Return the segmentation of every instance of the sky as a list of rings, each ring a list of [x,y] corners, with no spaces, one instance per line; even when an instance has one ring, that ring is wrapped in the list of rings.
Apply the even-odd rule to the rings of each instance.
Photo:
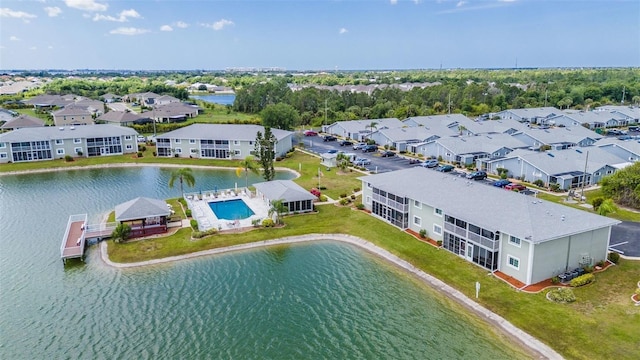
[[[248,67],[257,68],[278,67],[290,70],[353,70],[546,67],[640,67],[640,0],[630,0],[312,0],[1,0],[0,5],[0,69],[214,70]]]

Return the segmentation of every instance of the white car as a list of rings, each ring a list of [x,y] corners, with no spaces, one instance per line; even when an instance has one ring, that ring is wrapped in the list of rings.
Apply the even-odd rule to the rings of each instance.
[[[147,138],[141,135],[140,135],[138,136],[137,137],[137,142],[144,143],[142,142],[146,142],[147,139],[145,139]]]
[[[354,166],[363,166],[371,164],[371,162],[369,159],[363,158],[357,158],[353,163]]]
[[[352,148],[354,149],[352,150],[358,150],[367,145],[366,143],[362,142],[354,144]]]

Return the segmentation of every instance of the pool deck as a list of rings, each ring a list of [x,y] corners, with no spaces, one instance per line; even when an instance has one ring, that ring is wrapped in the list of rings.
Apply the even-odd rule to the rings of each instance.
[[[232,190],[225,190],[215,192],[218,196],[214,196],[214,191],[206,191],[201,194],[185,194],[185,198],[188,206],[192,213],[192,217],[197,220],[199,229],[202,231],[214,228],[220,230],[228,230],[252,227],[252,221],[257,219],[262,220],[269,217],[268,216],[270,206],[263,200],[255,197],[251,192],[243,191],[236,192]],[[230,219],[218,219],[209,206],[210,202],[226,201],[235,199],[242,199],[246,204],[255,214],[245,219],[238,220]]]

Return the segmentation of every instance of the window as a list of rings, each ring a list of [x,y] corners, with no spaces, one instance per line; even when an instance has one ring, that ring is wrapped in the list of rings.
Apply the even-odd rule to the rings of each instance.
[[[417,216],[414,216],[413,219],[413,223],[418,226],[421,226],[421,218]]]
[[[512,267],[517,270],[519,270],[519,259],[514,257],[510,255],[508,255],[508,265]]]
[[[62,145],[64,144],[64,140],[62,139],[56,139],[55,142],[56,145]]]
[[[367,188],[372,188],[372,187],[371,183],[367,183]]]
[[[234,156],[239,156],[241,155],[241,151],[239,150],[234,150]]]
[[[75,147],[74,150],[75,153],[79,155],[80,154],[82,153],[82,147]]]
[[[0,148],[5,148],[6,147],[6,143],[0,143]]]
[[[240,145],[240,141],[236,140],[233,141],[234,145]]]
[[[434,208],[434,214],[440,217],[442,217],[443,213],[444,212],[440,209],[436,208]]]
[[[599,172],[595,172],[594,174],[595,176],[599,176],[602,174]]]
[[[369,196],[366,197],[366,202],[367,204],[371,204],[371,197]]]
[[[607,174],[611,174],[614,172],[611,170],[607,170]]]
[[[190,139],[189,142],[191,144],[196,144],[196,140],[194,139]]]
[[[81,139],[79,138],[74,138],[73,143],[75,144],[79,144],[81,143]]]
[[[253,141],[249,141],[249,145],[253,145]]]
[[[56,149],[57,156],[58,155],[63,155],[65,154],[65,150],[63,149]]]
[[[127,144],[126,147],[127,150],[132,150],[133,148],[134,147],[130,144]]]
[[[0,159],[3,159],[7,158],[7,153],[3,152],[1,153],[0,154]]]
[[[520,247],[521,245],[521,239],[518,238],[514,236],[510,236],[509,239],[509,243],[515,246]]]
[[[179,154],[182,153],[182,149],[180,148],[175,148],[175,153]]]
[[[130,135],[125,135],[125,140],[132,140],[132,136]],[[75,138],[74,141],[75,143]]]
[[[434,224],[433,227],[433,231],[435,234],[442,235],[442,227],[436,224]]]
[[[198,150],[195,148],[190,148],[190,153],[193,154],[197,154]]]
[[[414,205],[415,207],[420,209],[422,208],[422,204],[417,200],[414,200]]]
[[[181,139],[175,139],[174,141],[176,144],[180,144],[181,143]]]

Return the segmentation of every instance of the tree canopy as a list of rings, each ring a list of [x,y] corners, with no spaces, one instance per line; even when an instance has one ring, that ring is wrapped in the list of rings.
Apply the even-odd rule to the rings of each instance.
[[[276,104],[270,104],[261,111],[262,125],[284,130],[292,130],[295,126],[299,125],[299,116],[297,111],[292,106],[285,103],[280,103]]]
[[[262,168],[262,174],[265,181],[269,181],[273,180],[275,176],[274,164],[274,160],[275,145],[277,140],[271,131],[270,127],[265,127],[264,136],[259,130],[257,133],[255,145],[255,153]]]
[[[640,209],[640,163],[634,163],[634,164],[618,171],[613,174],[602,179],[601,184],[602,193],[605,197],[613,199],[616,203],[620,205],[637,209]]]
[[[181,194],[184,198],[184,192],[183,185],[186,181],[187,186],[192,187],[195,185],[195,179],[192,173],[191,168],[182,168],[173,171],[170,176],[169,182],[168,184],[169,188],[173,188],[175,181],[179,180]]]

